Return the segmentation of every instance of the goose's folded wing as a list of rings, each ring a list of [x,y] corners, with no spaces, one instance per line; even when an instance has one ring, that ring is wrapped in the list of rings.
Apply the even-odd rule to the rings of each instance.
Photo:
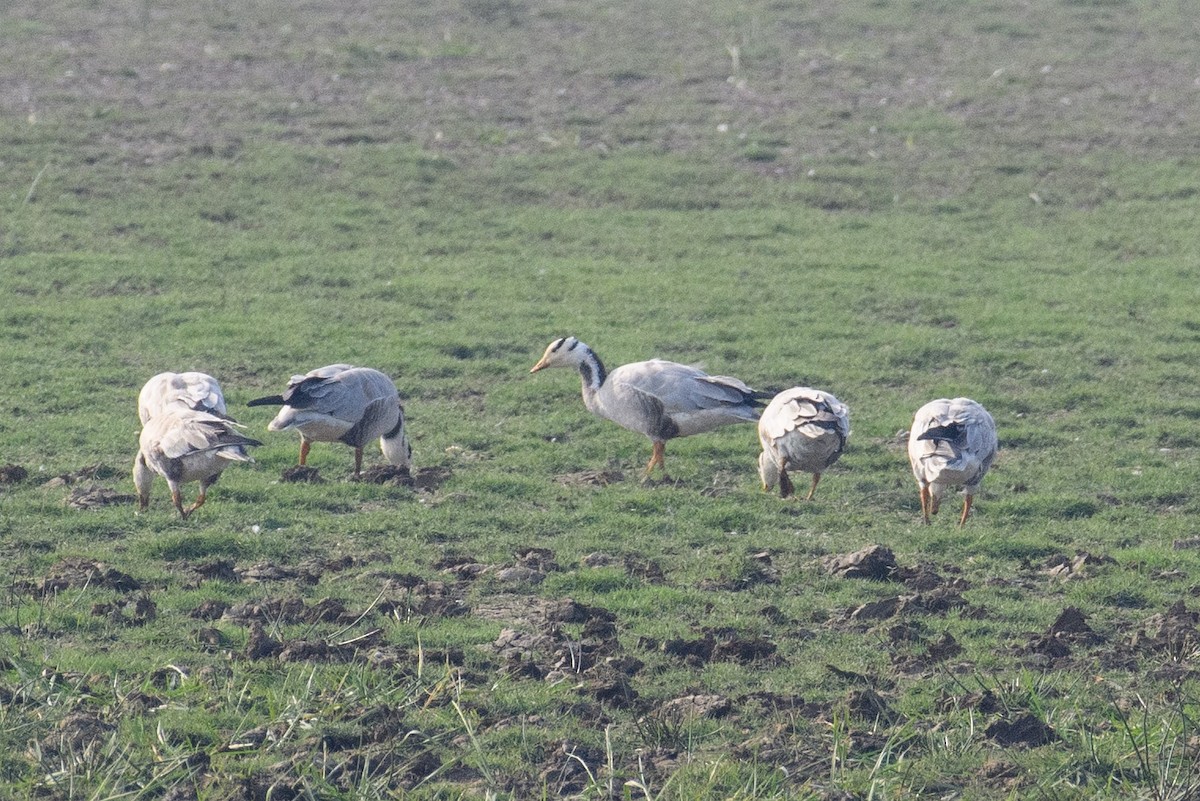
[[[399,403],[395,397],[390,398],[384,397],[369,401],[361,410],[359,418],[351,428],[340,438],[345,442],[358,444],[387,432],[394,428],[399,419]]]
[[[202,422],[192,419],[175,419],[168,425],[161,426],[158,435],[154,440],[154,447],[167,458],[174,459],[212,448],[216,444],[210,428]]]
[[[968,421],[966,450],[978,459],[989,464],[994,457],[998,448],[998,442],[993,419],[986,412],[979,416],[974,416]]]
[[[602,415],[624,427],[651,436],[674,436],[673,425],[667,415],[663,400],[631,383],[623,381],[610,381],[600,400]]]
[[[752,392],[745,384],[734,378],[723,376],[708,376],[697,370],[683,365],[674,365],[675,369],[662,370],[656,376],[657,380],[647,385],[641,384],[637,385],[659,398],[669,413],[678,411],[689,412],[719,408],[723,406],[738,406],[746,404],[751,398]]]

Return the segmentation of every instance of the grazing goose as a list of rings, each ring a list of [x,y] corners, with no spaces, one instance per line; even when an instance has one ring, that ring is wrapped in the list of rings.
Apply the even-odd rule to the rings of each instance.
[[[139,500],[139,510],[144,511],[148,505],[154,473],[164,477],[169,485],[173,503],[183,519],[205,503],[208,488],[218,480],[222,471],[233,461],[253,462],[245,448],[263,444],[236,431],[237,423],[211,413],[195,410],[182,401],[176,401],[165,406],[145,423],[139,441],[140,449],[133,468],[133,477]],[[184,509],[181,498],[181,485],[193,481],[200,481],[200,493],[191,507]]]
[[[924,522],[928,524],[931,516],[938,512],[941,497],[948,487],[963,485],[964,503],[959,525],[964,524],[970,512],[973,498],[997,453],[998,443],[994,420],[981,404],[966,398],[932,400],[917,411],[909,435],[908,450],[911,466],[918,485]]]
[[[795,387],[777,394],[764,411],[758,423],[759,438],[763,449],[759,457],[759,470],[764,490],[769,492],[778,482],[781,497],[786,498],[793,494],[794,488],[788,474],[789,469],[813,474],[812,485],[806,499],[812,500],[823,471],[839,459],[850,433],[848,408],[829,392],[805,387]]]
[[[381,371],[338,363],[292,377],[283,393],[250,401],[249,406],[282,405],[282,409],[268,425],[270,431],[297,430],[301,438],[299,464],[305,465],[312,442],[341,442],[355,449],[354,476],[360,476],[364,445],[378,436],[383,454],[391,464],[403,467],[410,466],[411,450],[405,431],[403,410],[394,382]]]
[[[143,425],[153,416],[175,401],[183,401],[190,409],[226,416],[226,405],[220,385],[214,377],[201,372],[186,372],[182,373],[164,372],[150,378],[139,392],[138,405],[139,417]]]
[[[647,436],[653,443],[652,455],[643,475],[648,479],[655,466],[661,467],[666,478],[664,459],[666,440],[703,432],[728,424],[757,421],[761,395],[736,378],[708,375],[694,367],[658,359],[623,365],[608,373],[595,353],[585,344],[572,336],[557,339],[550,344],[531,372],[553,367],[577,368],[582,378],[582,397],[588,410],[625,428]]]

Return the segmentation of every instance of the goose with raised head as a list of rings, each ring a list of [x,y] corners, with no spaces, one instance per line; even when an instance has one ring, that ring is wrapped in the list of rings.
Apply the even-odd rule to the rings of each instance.
[[[179,400],[193,410],[203,411],[220,416],[226,416],[226,404],[220,384],[214,377],[202,372],[191,371],[182,373],[164,372],[151,377],[140,390],[138,401],[138,411],[140,420],[143,425],[153,416],[170,404]]]
[[[926,524],[938,512],[942,495],[950,487],[963,486],[964,502],[959,524],[964,525],[972,507],[973,498],[996,456],[998,445],[995,421],[982,405],[968,398],[936,399],[921,407],[916,413],[909,433],[908,452],[911,466],[918,485],[923,519]]]
[[[411,448],[406,434],[404,413],[395,384],[386,374],[374,369],[340,364],[315,369],[304,375],[293,376],[282,394],[255,399],[248,406],[281,405],[281,409],[268,426],[269,431],[297,430],[301,438],[299,464],[305,465],[312,442],[340,442],[355,449],[354,476],[360,476],[365,444],[378,437],[382,453],[390,464],[406,468],[411,464]]]
[[[554,340],[530,372],[555,367],[578,369],[582,379],[582,396],[586,408],[596,415],[649,438],[654,448],[643,477],[649,478],[656,465],[665,473],[665,441],[714,429],[721,426],[758,420],[763,393],[757,393],[740,380],[726,376],[711,376],[694,367],[657,359],[623,365],[609,373],[593,350],[573,336]]]
[[[831,393],[806,387],[793,387],[776,395],[764,410],[757,426],[762,450],[759,458],[759,471],[764,490],[770,492],[778,482],[781,497],[788,498],[795,489],[787,472],[793,470],[812,474],[812,484],[806,500],[812,500],[823,472],[840,458],[850,434],[849,409]]]
[[[219,478],[223,470],[233,461],[253,462],[246,447],[261,445],[259,441],[245,436],[238,431],[236,422],[209,412],[193,409],[183,401],[176,401],[163,407],[147,420],[139,438],[139,452],[134,462],[133,477],[138,496],[139,511],[144,511],[149,504],[151,486],[156,473],[167,480],[173,503],[183,520],[205,503],[207,491]],[[181,496],[181,486],[192,481],[200,481],[200,492],[194,503],[185,510]]]

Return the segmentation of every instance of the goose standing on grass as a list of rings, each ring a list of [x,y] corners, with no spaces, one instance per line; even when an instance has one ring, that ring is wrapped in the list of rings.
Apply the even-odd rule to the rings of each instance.
[[[848,408],[830,393],[806,387],[795,387],[777,394],[764,411],[758,423],[758,431],[763,450],[759,457],[759,471],[765,491],[770,491],[778,482],[781,497],[788,498],[795,491],[787,470],[812,473],[812,484],[806,500],[812,500],[822,473],[841,456],[850,432]]]
[[[207,491],[219,478],[223,470],[233,461],[253,462],[246,448],[263,444],[236,431],[238,424],[224,417],[193,409],[183,401],[176,401],[166,405],[148,419],[141,433],[138,452],[133,469],[133,477],[139,500],[139,511],[144,511],[148,506],[154,473],[164,476],[169,486],[173,503],[183,519],[205,503]],[[191,507],[184,509],[181,497],[181,486],[192,481],[200,481],[200,493]]]
[[[608,373],[595,353],[585,344],[572,336],[554,340],[530,372],[552,367],[576,368],[581,375],[583,401],[588,410],[629,430],[646,435],[654,445],[643,477],[649,478],[655,466],[659,466],[667,479],[664,460],[666,440],[707,431],[724,425],[758,420],[762,394],[754,391],[740,380],[725,376],[710,376],[695,367],[657,359],[623,365]]]
[[[219,382],[210,375],[200,372],[163,372],[150,378],[139,392],[138,405],[139,417],[143,425],[153,416],[161,411],[172,402],[181,401],[194,410],[209,412],[218,416],[226,416],[226,404]]]
[[[999,448],[994,420],[981,404],[967,398],[932,400],[917,411],[909,434],[908,447],[909,458],[919,489],[923,520],[928,525],[931,516],[937,514],[942,496],[947,488],[962,485],[964,495],[964,503],[959,525],[963,525],[969,515],[973,499]]]
[[[305,375],[293,376],[282,394],[251,400],[249,406],[282,405],[282,409],[268,425],[270,431],[297,430],[301,438],[299,464],[305,465],[312,442],[341,442],[355,449],[354,477],[360,476],[364,445],[378,437],[383,454],[390,464],[405,468],[410,466],[411,450],[405,430],[404,413],[395,384],[387,375],[377,370],[342,364],[336,364],[314,370]]]

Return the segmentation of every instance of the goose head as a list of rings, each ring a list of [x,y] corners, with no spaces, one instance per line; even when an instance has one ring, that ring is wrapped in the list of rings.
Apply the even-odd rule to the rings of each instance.
[[[771,492],[780,481],[780,472],[779,465],[773,455],[765,450],[759,454],[758,460],[759,472],[764,492]]]
[[[547,348],[541,359],[531,368],[530,373],[553,367],[578,368],[588,357],[591,353],[590,348],[575,337],[569,336],[554,340]]]

